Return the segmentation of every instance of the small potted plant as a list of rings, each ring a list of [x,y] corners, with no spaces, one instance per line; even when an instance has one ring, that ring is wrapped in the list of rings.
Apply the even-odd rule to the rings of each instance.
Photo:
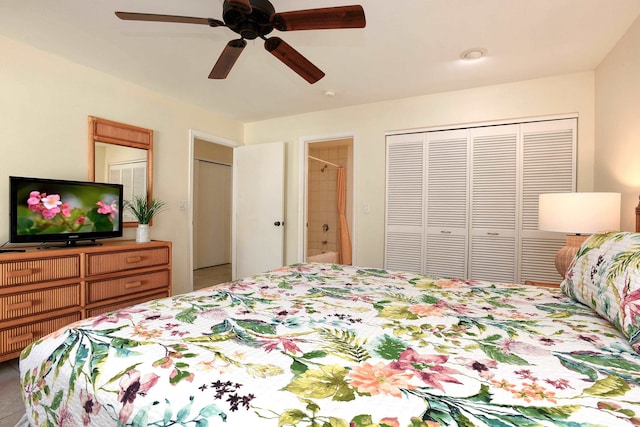
[[[166,204],[164,201],[154,198],[148,204],[146,195],[138,194],[133,196],[132,200],[125,200],[124,205],[136,218],[138,222],[138,227],[136,231],[136,243],[142,243],[149,242],[150,238],[149,223],[155,215],[161,212],[166,208]]]

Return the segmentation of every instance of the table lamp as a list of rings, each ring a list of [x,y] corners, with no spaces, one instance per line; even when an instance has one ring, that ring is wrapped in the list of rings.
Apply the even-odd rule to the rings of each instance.
[[[620,226],[620,207],[621,197],[620,193],[596,192],[578,192],[574,193],[548,193],[539,195],[538,229],[546,231],[566,233],[566,245],[558,251],[555,260],[556,269],[564,279],[570,264],[581,244],[585,241],[589,234],[608,231],[618,231]]]

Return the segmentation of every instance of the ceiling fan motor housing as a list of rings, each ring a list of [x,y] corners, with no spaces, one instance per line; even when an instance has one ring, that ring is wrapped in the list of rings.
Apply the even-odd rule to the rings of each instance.
[[[271,3],[267,0],[250,0],[252,10],[249,14],[232,5],[225,0],[223,4],[223,19],[227,27],[240,35],[243,39],[253,40],[259,37],[263,37],[273,31],[273,26],[271,22],[271,18],[275,13],[275,9]]]

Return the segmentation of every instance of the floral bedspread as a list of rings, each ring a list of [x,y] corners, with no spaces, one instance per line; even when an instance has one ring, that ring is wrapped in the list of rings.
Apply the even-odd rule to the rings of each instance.
[[[619,426],[640,424],[640,357],[618,331],[588,308],[563,295],[558,289],[450,280],[375,269],[312,263],[295,265],[246,279],[135,306],[79,322],[25,348],[20,363],[23,396],[31,425],[222,426],[415,427],[432,426]]]

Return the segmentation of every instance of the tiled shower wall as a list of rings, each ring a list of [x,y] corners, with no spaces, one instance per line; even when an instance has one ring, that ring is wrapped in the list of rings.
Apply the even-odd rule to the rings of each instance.
[[[332,251],[337,251],[337,242],[338,222],[336,185],[337,169],[333,166],[309,159],[308,168],[308,207],[307,250],[307,256],[311,256]],[[309,155],[343,166],[349,166],[351,145],[333,146],[324,146],[320,143],[309,145]]]

